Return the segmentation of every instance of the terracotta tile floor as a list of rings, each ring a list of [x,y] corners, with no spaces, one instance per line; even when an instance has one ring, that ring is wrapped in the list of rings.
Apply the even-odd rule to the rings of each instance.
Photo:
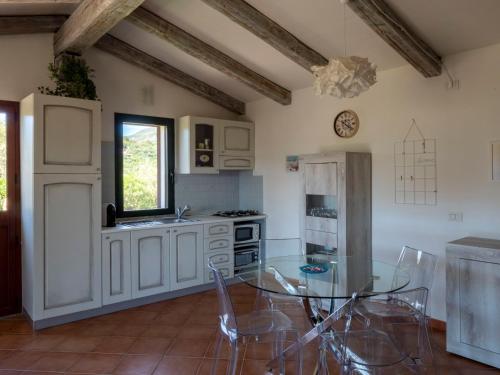
[[[217,332],[217,303],[214,291],[209,291],[98,317],[34,332],[22,316],[0,319],[0,375],[114,374],[195,375],[209,374],[214,359],[213,348]],[[493,374],[499,370],[446,353],[444,349],[445,338],[443,333],[437,332],[432,335],[435,357],[434,374],[458,374],[462,375]],[[271,344],[250,342],[241,346],[239,373],[246,375],[264,374],[271,351]],[[244,313],[252,310],[256,290],[241,284],[230,287],[236,313]],[[315,364],[316,350],[311,343],[305,351],[304,375],[312,374]],[[287,312],[301,329],[308,329],[308,322],[301,310]],[[229,351],[227,345],[221,352],[218,373],[224,375]],[[287,373],[294,374],[294,361],[287,363]],[[338,373],[335,363],[331,361],[331,373]],[[394,370],[388,374],[397,374]]]

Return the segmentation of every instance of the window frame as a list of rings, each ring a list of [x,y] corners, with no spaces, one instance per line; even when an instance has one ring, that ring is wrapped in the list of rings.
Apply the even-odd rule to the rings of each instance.
[[[150,116],[119,113],[115,113],[114,139],[115,149],[115,192],[116,216],[120,218],[171,214],[175,213],[174,188],[175,150],[175,120],[171,118],[167,118]],[[166,189],[166,197],[164,197],[167,204],[167,208],[160,208],[143,210],[125,211],[123,206],[124,202],[123,179],[123,123],[135,123],[139,124],[165,126],[166,135],[166,147],[167,169],[164,181]]]

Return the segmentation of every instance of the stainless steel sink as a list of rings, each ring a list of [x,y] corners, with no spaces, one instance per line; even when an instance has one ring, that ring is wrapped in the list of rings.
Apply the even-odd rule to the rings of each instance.
[[[154,220],[152,219],[148,220],[144,220],[132,221],[121,223],[121,225],[131,227],[139,227],[159,225],[169,224],[180,223],[186,223],[199,221],[199,219],[184,219],[168,218],[164,218],[166,219],[162,219]]]

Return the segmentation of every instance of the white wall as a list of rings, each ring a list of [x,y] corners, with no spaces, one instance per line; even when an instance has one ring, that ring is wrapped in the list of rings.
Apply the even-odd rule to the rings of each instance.
[[[94,82],[97,87],[97,92],[103,106],[103,126],[102,133],[103,141],[111,141],[114,137],[114,113],[117,112],[164,117],[177,117],[189,114],[233,119],[237,116],[214,104],[179,87],[131,65],[102,51],[91,48],[85,55],[86,61],[95,71],[95,77]],[[53,59],[52,45],[53,39],[53,34],[39,34],[33,35],[0,36],[0,51],[2,51],[0,61],[0,100],[10,100],[17,101],[29,94],[36,91],[38,86],[53,86],[48,77],[48,65]],[[154,97],[154,104],[144,104],[142,94],[143,87],[153,87]]]
[[[291,106],[280,106],[267,99],[247,104],[247,116],[256,122],[256,174],[262,174],[264,181],[264,211],[269,215],[268,232],[271,237],[298,236],[299,219],[298,214],[298,175],[285,172],[285,156],[333,150],[370,151],[373,158],[373,241],[375,257],[395,262],[402,246],[406,244],[432,252],[440,257],[439,268],[432,293],[432,315],[439,319],[445,320],[445,277],[444,262],[446,242],[467,235],[500,236],[500,183],[490,182],[489,141],[500,139],[500,44],[452,56],[446,60],[450,70],[460,81],[461,87],[458,91],[446,90],[446,76],[425,80],[410,66],[379,73],[378,84],[356,99],[339,100],[331,97],[315,97],[310,89],[294,91]],[[403,139],[409,127],[411,118],[415,118],[426,138],[437,138],[438,164],[438,206],[404,206],[394,204],[394,171],[393,154],[394,142]],[[358,134],[350,140],[343,140],[334,135],[332,128],[333,119],[339,111],[350,108],[358,113],[361,125]],[[448,222],[448,211],[463,212],[463,223]]]

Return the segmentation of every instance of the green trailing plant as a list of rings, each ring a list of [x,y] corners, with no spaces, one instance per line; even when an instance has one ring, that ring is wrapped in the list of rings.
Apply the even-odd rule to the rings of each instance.
[[[50,78],[56,85],[55,89],[43,86],[37,88],[43,94],[60,96],[93,100],[99,100],[97,96],[95,84],[92,81],[94,70],[89,67],[81,57],[70,55],[62,55],[57,63],[50,63],[48,68],[50,73]]]

